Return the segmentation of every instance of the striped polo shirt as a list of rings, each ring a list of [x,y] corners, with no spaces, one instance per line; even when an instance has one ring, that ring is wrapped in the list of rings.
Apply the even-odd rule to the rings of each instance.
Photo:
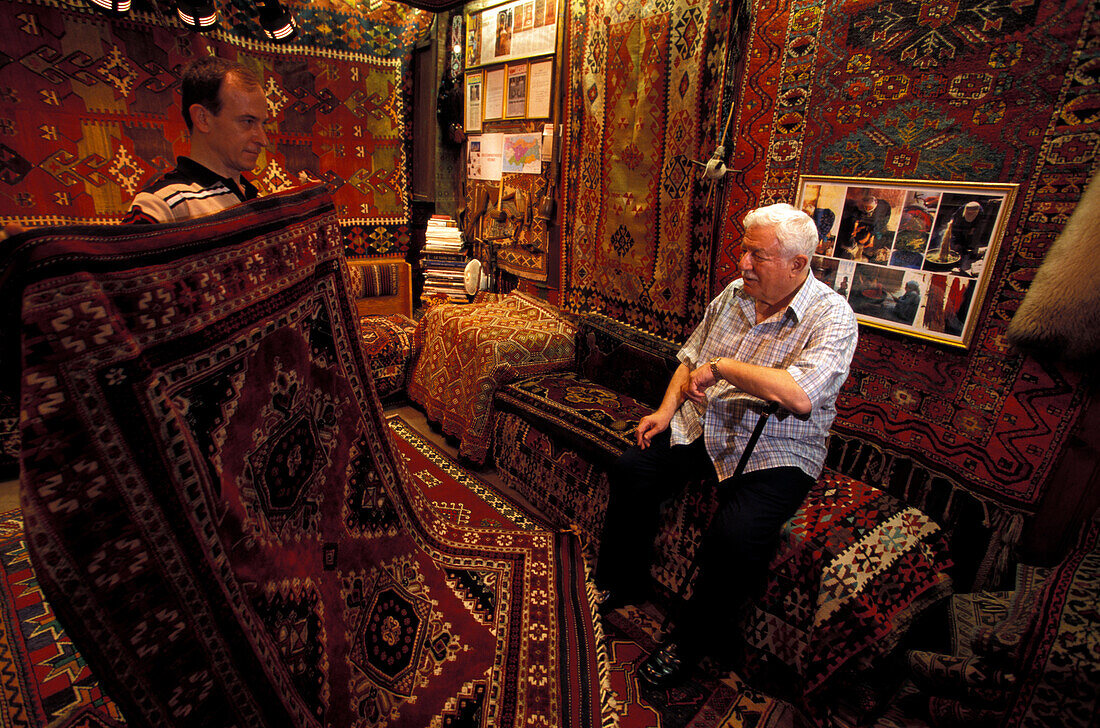
[[[217,212],[258,196],[258,189],[242,176],[240,185],[234,180],[221,176],[190,158],[181,156],[177,158],[177,167],[156,180],[136,195],[124,219],[123,223],[152,223],[177,222]]]

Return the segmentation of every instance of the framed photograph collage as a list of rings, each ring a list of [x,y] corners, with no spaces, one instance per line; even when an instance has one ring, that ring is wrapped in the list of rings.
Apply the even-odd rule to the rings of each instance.
[[[559,0],[517,0],[467,14],[465,54],[467,72],[464,85],[464,128],[467,133],[481,131],[485,121],[550,118],[553,78],[554,55],[556,48]]]
[[[964,348],[969,345],[1017,189],[1015,184],[969,183],[818,176],[803,176],[800,180],[796,205],[813,217],[819,232],[819,244],[811,265],[815,275],[847,299],[861,323]]]

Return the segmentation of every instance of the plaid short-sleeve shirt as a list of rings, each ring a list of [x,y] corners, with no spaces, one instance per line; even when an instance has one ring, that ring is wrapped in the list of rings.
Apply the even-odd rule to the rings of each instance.
[[[796,466],[815,479],[820,474],[826,454],[825,440],[836,413],[834,400],[848,375],[857,340],[857,322],[848,302],[811,274],[785,310],[758,324],[754,299],[743,291],[741,279],[733,282],[708,305],[704,318],[679,353],[679,360],[693,369],[719,356],[751,364],[786,369],[807,395],[813,408],[805,418],[781,411],[769,420],[746,466],[745,472],[774,467]],[[671,421],[671,443],[685,444],[702,435],[720,480],[732,476],[740,455],[766,403],[721,380],[707,391],[708,398],[702,406],[686,400]]]

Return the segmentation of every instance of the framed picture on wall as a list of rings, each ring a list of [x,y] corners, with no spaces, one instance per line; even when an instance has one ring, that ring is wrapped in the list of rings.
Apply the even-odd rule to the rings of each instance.
[[[527,109],[528,73],[528,66],[526,62],[508,65],[507,69],[505,118],[525,118]]]
[[[497,120],[503,118],[505,105],[506,68],[501,67],[486,70],[483,91],[483,117],[485,121]]]
[[[482,98],[484,73],[478,72],[466,74],[465,78],[464,131],[469,132],[476,132],[482,130],[482,113],[483,105]]]
[[[960,347],[969,347],[1018,186],[1011,184],[836,177],[804,175],[800,179],[796,206],[808,213],[818,226],[819,244],[811,265],[815,275],[847,299],[861,323]]]
[[[555,53],[558,19],[558,0],[514,0],[466,14],[466,40],[465,45],[466,67],[469,68]]]
[[[527,110],[527,117],[532,119],[547,118],[551,115],[551,105],[554,58],[548,58],[531,62],[529,66],[528,81]]]

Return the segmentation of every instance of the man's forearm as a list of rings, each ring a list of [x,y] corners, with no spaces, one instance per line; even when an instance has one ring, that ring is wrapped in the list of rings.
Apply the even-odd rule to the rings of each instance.
[[[670,419],[684,402],[685,398],[683,390],[690,379],[691,371],[686,364],[681,363],[675,371],[658,408],[657,412],[666,415]]]
[[[720,357],[717,362],[717,368],[721,377],[742,391],[769,402],[777,402],[780,406],[797,415],[806,415],[811,412],[812,404],[806,394],[786,369],[771,368],[742,362],[726,357]]]

